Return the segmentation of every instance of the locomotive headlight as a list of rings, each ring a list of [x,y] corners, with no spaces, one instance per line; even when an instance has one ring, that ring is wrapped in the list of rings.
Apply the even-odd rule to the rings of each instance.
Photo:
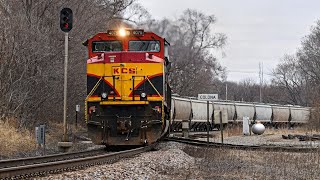
[[[146,93],[142,92],[144,93],[141,93],[141,97],[144,98],[146,97]]]
[[[143,91],[140,95],[140,100],[147,100],[147,94],[144,92]]]
[[[102,100],[103,99],[106,99],[107,97],[107,93],[105,92],[104,91],[101,95]]]
[[[127,33],[125,29],[120,29],[119,31],[119,35],[123,37],[127,35]]]

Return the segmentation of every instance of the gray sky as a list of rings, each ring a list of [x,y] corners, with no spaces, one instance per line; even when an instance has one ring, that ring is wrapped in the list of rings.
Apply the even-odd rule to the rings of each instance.
[[[139,0],[140,3],[149,11],[153,18],[158,19],[165,17],[170,18],[178,18],[186,8],[199,10],[208,15],[215,15],[217,19],[217,24],[213,27],[215,32],[220,32],[226,34],[228,39],[228,43],[224,49],[225,57],[221,57],[221,53],[217,53],[220,57],[218,61],[228,69],[228,80],[235,81],[239,81],[249,77],[259,82],[259,62],[263,62],[264,66],[264,73],[265,81],[271,78],[269,75],[279,62],[280,58],[285,54],[293,54],[300,45],[301,40],[305,35],[309,34],[311,26],[315,24],[316,20],[320,18],[320,0]]]

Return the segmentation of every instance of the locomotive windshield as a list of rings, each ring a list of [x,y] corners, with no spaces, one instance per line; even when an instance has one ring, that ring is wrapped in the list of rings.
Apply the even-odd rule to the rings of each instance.
[[[141,41],[129,41],[129,51],[138,51],[155,52],[160,52],[160,42],[155,40],[151,41],[145,41],[139,40]]]
[[[122,51],[122,45],[121,41],[95,41],[97,42],[92,42],[92,52],[101,52],[118,51]]]

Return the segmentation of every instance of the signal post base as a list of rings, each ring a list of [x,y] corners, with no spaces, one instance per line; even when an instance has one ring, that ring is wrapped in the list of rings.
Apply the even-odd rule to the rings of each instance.
[[[71,147],[72,147],[73,143],[71,142],[58,142],[58,145],[59,151],[66,152],[68,152]]]

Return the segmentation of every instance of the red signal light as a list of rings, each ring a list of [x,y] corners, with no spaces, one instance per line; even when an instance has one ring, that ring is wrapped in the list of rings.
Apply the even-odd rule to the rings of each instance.
[[[73,19],[72,21],[73,17],[72,10],[69,8],[63,8],[60,13],[60,27],[63,32],[68,32],[72,29],[73,23]]]

